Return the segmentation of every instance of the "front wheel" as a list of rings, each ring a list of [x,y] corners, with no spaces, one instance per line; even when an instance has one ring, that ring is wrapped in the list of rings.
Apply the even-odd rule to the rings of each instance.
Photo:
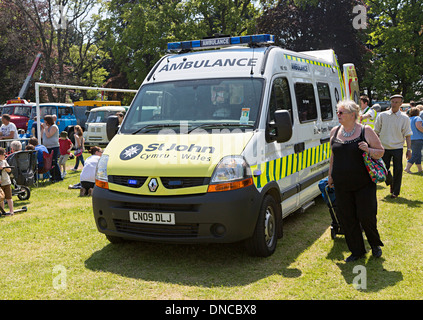
[[[29,188],[25,186],[22,186],[20,187],[21,189],[17,195],[20,200],[28,200],[30,197],[31,193]]]
[[[267,257],[273,254],[276,248],[278,236],[278,229],[280,209],[274,198],[267,194],[263,200],[256,226],[252,237],[246,240],[246,248],[249,253],[254,256]]]

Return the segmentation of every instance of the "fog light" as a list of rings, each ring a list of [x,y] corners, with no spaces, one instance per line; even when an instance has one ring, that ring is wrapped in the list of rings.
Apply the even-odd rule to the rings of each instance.
[[[105,218],[101,217],[99,218],[98,219],[98,224],[101,230],[102,229],[107,229],[107,222]]]
[[[211,228],[211,232],[214,236],[218,237],[222,237],[226,232],[226,229],[224,225],[220,224],[213,224]]]

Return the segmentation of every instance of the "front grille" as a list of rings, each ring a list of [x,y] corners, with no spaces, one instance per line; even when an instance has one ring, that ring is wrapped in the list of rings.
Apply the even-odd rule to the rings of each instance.
[[[210,181],[210,178],[198,177],[161,177],[160,179],[164,187],[168,189],[173,189],[193,187],[205,185],[208,185]],[[136,188],[140,187],[144,184],[148,177],[121,176],[115,175],[108,175],[109,182],[124,186]]]
[[[200,186],[209,184],[210,178],[198,177],[162,177],[160,178],[165,188],[170,189],[183,188]]]
[[[108,178],[109,182],[128,187],[137,188],[141,187],[145,182],[147,178],[148,177],[141,177],[127,176],[109,175]]]
[[[197,237],[199,225],[197,224],[187,224],[165,225],[134,223],[126,220],[114,219],[113,221],[115,225],[117,231],[125,233],[134,235],[151,237],[160,238],[193,238]]]
[[[87,140],[92,141],[101,141],[104,139],[101,137],[88,136]]]

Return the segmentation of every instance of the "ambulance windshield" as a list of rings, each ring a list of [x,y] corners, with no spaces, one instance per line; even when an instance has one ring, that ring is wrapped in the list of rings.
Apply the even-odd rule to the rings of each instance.
[[[182,133],[190,133],[197,129],[207,130],[220,129],[224,127],[228,129],[237,128],[242,130],[255,128],[260,106],[263,86],[263,79],[246,78],[236,79],[212,79],[181,81],[157,83],[143,86],[130,108],[119,132],[136,134],[147,133],[157,133],[163,129],[170,129]]]

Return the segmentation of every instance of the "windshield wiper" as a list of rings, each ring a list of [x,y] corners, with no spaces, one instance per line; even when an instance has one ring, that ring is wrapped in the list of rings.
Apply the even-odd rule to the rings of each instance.
[[[178,124],[151,124],[140,128],[131,133],[133,135],[145,130],[161,128],[170,127],[177,127],[180,125]]]
[[[188,134],[195,130],[199,128],[203,128],[218,127],[222,127],[220,126],[227,127],[235,126],[238,127],[247,127],[254,128],[254,125],[246,124],[241,124],[231,123],[233,124],[227,123],[205,123],[207,124],[202,124],[195,127],[191,129],[187,132]]]
[[[254,128],[254,125],[246,124],[240,124],[232,123],[234,124],[224,123],[205,123],[207,124],[202,124],[194,127],[186,132],[189,134],[196,129],[201,128],[223,127],[234,127],[232,126],[241,127],[245,127]],[[178,127],[181,125],[179,124],[152,124],[139,128],[130,134],[134,135],[141,132],[148,132],[149,130],[173,127]]]

